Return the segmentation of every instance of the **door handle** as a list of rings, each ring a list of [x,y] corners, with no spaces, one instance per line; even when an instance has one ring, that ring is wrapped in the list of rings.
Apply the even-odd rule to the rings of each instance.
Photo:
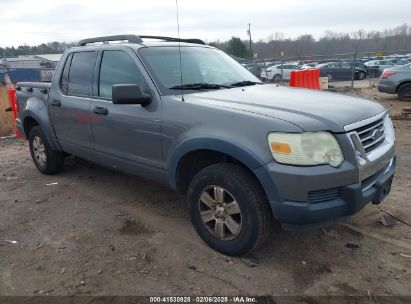
[[[95,106],[93,110],[94,113],[100,115],[107,115],[108,113],[108,109],[104,107],[96,106]]]
[[[61,101],[59,100],[52,100],[51,105],[53,106],[60,107],[61,105]]]

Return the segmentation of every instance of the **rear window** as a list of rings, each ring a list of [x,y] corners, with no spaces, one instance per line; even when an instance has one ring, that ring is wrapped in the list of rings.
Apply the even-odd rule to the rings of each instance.
[[[68,88],[67,93],[70,95],[85,96],[89,96],[90,92],[91,82],[91,78],[93,73],[96,60],[97,54],[96,52],[78,52],[73,54],[70,67],[68,82]]]

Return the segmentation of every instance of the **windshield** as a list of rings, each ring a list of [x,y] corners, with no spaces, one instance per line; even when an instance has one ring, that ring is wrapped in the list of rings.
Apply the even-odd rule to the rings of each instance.
[[[261,81],[233,59],[222,51],[213,48],[201,47],[181,47],[181,56],[183,83],[181,83],[180,62],[179,47],[150,47],[138,49],[139,54],[158,86],[163,95],[167,95],[176,94],[176,88],[180,88],[188,85],[197,84],[206,84],[209,86],[203,86],[204,89],[221,89],[229,87],[234,84],[243,83],[250,86],[254,83],[261,83]]]

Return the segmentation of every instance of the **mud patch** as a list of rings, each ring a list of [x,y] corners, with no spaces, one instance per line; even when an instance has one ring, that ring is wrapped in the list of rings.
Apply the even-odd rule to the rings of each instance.
[[[129,218],[125,220],[123,225],[120,230],[121,233],[124,234],[130,234],[135,235],[152,233],[146,227],[143,223],[133,218]]]

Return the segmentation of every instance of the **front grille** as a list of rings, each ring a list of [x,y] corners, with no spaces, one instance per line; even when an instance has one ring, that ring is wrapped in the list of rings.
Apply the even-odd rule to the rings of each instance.
[[[310,191],[308,194],[308,201],[311,203],[315,203],[327,201],[335,199],[339,196],[340,190],[340,188],[329,188],[329,189]]]
[[[356,132],[359,138],[366,153],[371,152],[383,143],[385,138],[384,120],[383,118],[374,122],[356,129]]]

